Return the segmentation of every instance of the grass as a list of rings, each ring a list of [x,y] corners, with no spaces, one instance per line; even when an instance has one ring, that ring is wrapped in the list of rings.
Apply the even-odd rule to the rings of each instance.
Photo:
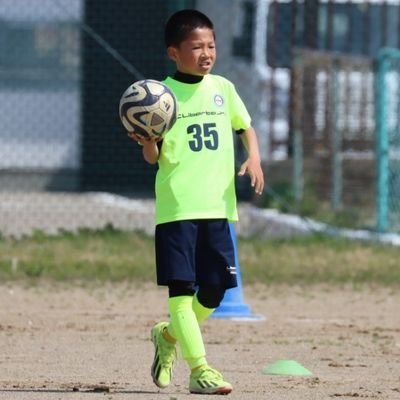
[[[140,233],[132,234],[115,230],[110,227],[99,231],[82,230],[75,234],[66,233],[56,236],[47,236],[40,232],[36,232],[32,237],[17,240],[3,238],[0,242],[0,280],[27,278],[33,280],[40,278],[51,279],[59,281],[76,280],[91,282],[99,281],[146,280],[154,279],[154,260],[152,244],[152,239]]]
[[[336,284],[350,283],[355,285],[360,284],[376,284],[388,286],[395,285],[400,285],[400,267],[399,262],[400,248],[351,241],[341,238],[333,238],[321,235],[315,235],[309,237],[286,240],[263,241],[259,240],[241,240],[239,248],[243,265],[245,265],[244,280],[251,283],[261,281],[267,283],[307,284],[325,283]]]
[[[37,231],[33,236],[19,239],[0,238],[0,278],[2,282],[21,280],[33,282],[43,279],[58,281],[77,281],[86,283],[128,281],[155,281],[153,238],[141,233],[122,232],[109,227],[98,231],[82,230],[77,233],[63,233],[56,236],[49,236]],[[400,286],[400,248],[369,244],[318,235],[287,240],[274,240],[238,239],[238,249],[243,283],[316,284],[320,283],[343,284],[372,284],[388,286]]]

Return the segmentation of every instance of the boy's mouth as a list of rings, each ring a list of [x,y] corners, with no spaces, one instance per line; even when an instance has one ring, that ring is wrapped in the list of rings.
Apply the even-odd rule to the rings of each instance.
[[[210,61],[207,61],[199,63],[199,66],[202,68],[208,68],[213,64]]]

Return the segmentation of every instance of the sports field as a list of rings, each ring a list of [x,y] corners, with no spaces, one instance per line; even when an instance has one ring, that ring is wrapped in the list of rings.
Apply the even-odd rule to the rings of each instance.
[[[153,323],[167,318],[166,292],[156,286],[143,269],[153,268],[153,260],[147,262],[149,267],[137,266],[139,279],[113,279],[130,273],[125,263],[144,262],[144,250],[151,255],[152,242],[140,236],[83,232],[78,241],[67,235],[50,239],[56,232],[75,231],[81,227],[100,229],[110,223],[120,229],[153,230],[153,205],[151,201],[129,200],[117,197],[90,194],[81,196],[43,194],[14,196],[3,193],[1,197],[0,226],[5,235],[28,238],[15,241],[4,239],[0,244],[3,281],[0,285],[0,400],[9,400],[186,399],[200,397],[187,393],[188,371],[182,359],[177,363],[174,384],[162,391],[153,384],[149,373],[154,350],[148,336]],[[204,324],[204,335],[210,364],[221,370],[234,387],[231,399],[311,400],[362,398],[375,399],[400,399],[400,327],[397,250],[392,248],[320,244],[316,241],[290,245],[264,243],[265,252],[239,240],[241,255],[248,260],[241,265],[246,284],[242,288],[245,301],[254,313],[266,317],[257,321],[233,321],[225,319],[211,319]],[[311,376],[263,375],[262,370],[280,360],[294,360],[313,372]],[[274,227],[269,234],[283,233],[294,230],[258,220],[258,224],[241,207],[241,233],[262,226]],[[112,269],[103,277],[89,274],[105,263]],[[38,230],[43,233],[29,240],[29,235]],[[81,274],[79,268],[92,263]],[[64,274],[69,265],[71,274]]]
[[[266,318],[260,321],[234,321],[223,319],[211,319],[204,324],[204,337],[208,350],[210,363],[223,371],[225,376],[234,386],[230,399],[295,399],[299,400],[364,398],[373,399],[400,399],[400,318],[398,310],[400,295],[397,290],[380,288],[335,288],[318,285],[305,288],[275,285],[271,287],[254,285],[243,289],[245,300],[254,313],[261,314]],[[74,287],[70,284],[42,284],[30,287],[12,283],[0,286],[0,399],[52,400],[59,399],[87,400],[102,399],[192,399],[200,396],[188,394],[187,387],[188,372],[181,358],[177,363],[174,384],[162,391],[153,385],[150,375],[153,348],[148,335],[154,322],[166,318],[165,292],[151,284],[118,284],[93,287]],[[313,372],[313,376],[282,376],[261,374],[262,369],[281,359],[295,360]]]

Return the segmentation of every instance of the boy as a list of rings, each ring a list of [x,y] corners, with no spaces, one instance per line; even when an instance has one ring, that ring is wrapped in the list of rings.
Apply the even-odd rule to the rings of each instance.
[[[157,284],[168,286],[169,292],[168,307],[171,321],[156,323],[151,332],[151,338],[156,350],[151,370],[154,383],[162,389],[171,383],[173,365],[176,358],[175,343],[179,343],[184,358],[190,369],[189,392],[200,394],[229,394],[232,390],[231,384],[225,381],[220,373],[208,365],[200,329],[200,325],[220,304],[226,289],[237,286],[233,245],[228,222],[237,220],[237,214],[234,181],[234,144],[232,129],[241,137],[249,157],[242,165],[238,174],[243,175],[247,173],[257,194],[263,193],[264,181],[256,135],[248,113],[232,84],[224,78],[210,74],[216,60],[215,36],[213,24],[208,17],[196,10],[182,10],[171,16],[165,27],[165,42],[169,58],[176,63],[177,71],[173,77],[169,77],[164,81],[173,91],[177,97],[179,114],[176,123],[159,144],[156,139],[142,137],[132,132],[127,134],[142,145],[144,160],[152,164],[158,163],[159,167],[156,178],[156,231],[155,235]]]

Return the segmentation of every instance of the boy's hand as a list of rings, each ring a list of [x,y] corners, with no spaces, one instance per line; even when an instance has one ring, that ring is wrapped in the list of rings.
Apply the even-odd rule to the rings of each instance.
[[[243,176],[247,173],[251,180],[251,186],[255,189],[255,193],[259,195],[263,194],[264,186],[264,175],[259,161],[252,160],[251,158],[248,158],[241,166],[237,176]]]
[[[128,137],[134,140],[139,144],[143,146],[143,145],[151,143],[155,143],[161,140],[162,139],[161,137],[151,136],[145,136],[138,134],[134,132],[127,132]]]
[[[128,137],[137,142],[137,143],[142,145],[143,143],[146,139],[144,136],[137,134],[134,132],[127,132]]]
[[[149,164],[153,164],[157,163],[159,156],[159,149],[157,144],[163,137],[151,136],[146,136],[138,134],[134,132],[127,132],[128,137],[132,139],[142,146],[142,153],[144,158]]]

